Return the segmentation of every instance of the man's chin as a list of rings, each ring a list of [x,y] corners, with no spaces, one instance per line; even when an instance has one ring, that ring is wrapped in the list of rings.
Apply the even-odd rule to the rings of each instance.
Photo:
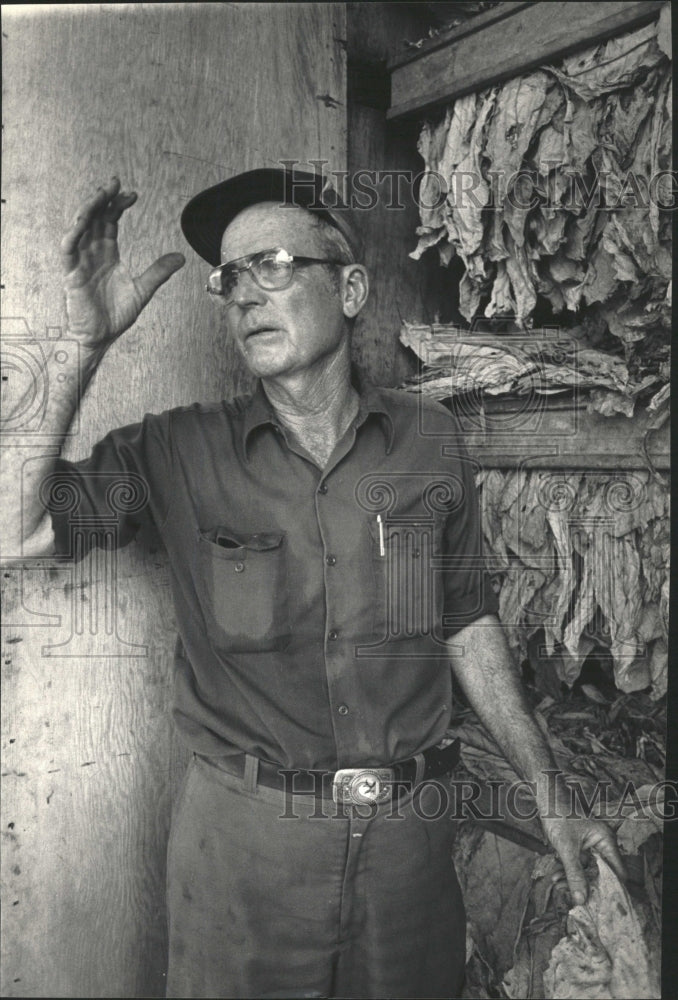
[[[293,366],[290,362],[286,362],[281,359],[258,357],[253,354],[243,354],[243,360],[250,374],[258,378],[271,378],[280,377],[291,372]]]
[[[238,345],[241,357],[245,365],[252,375],[261,378],[284,374],[289,366],[289,360],[282,355],[279,344],[277,350],[261,335],[253,335],[245,341],[243,346]],[[255,339],[262,336],[261,340]]]

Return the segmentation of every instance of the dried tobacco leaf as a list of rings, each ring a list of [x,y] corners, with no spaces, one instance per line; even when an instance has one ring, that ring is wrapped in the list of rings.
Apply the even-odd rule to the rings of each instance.
[[[450,191],[447,200],[445,216],[451,241],[464,260],[470,273],[475,272],[467,258],[474,256],[482,244],[483,232],[482,212],[490,199],[490,189],[482,174],[479,159],[486,122],[493,108],[496,92],[492,91],[488,96],[478,98],[473,128],[465,154],[445,176],[449,177]],[[449,169],[444,156],[440,169]],[[484,275],[484,266],[479,269]]]
[[[570,668],[570,674],[562,678],[569,686],[573,685],[579,675],[584,658],[591,651],[592,645],[583,640],[583,635],[593,617],[596,606],[593,571],[593,553],[590,548],[584,555],[582,576],[579,585],[579,590],[572,616],[563,633],[563,640],[565,647],[575,661],[568,664]]]
[[[557,474],[523,470],[485,470],[479,482],[485,547],[491,569],[502,573],[499,616],[507,626],[512,649],[524,660],[530,656],[528,639],[538,630],[558,679],[571,687],[578,678],[584,660],[598,646],[611,647],[616,688],[629,692],[649,688],[652,700],[660,698],[666,691],[667,655],[669,528],[668,491],[646,472]]]
[[[440,243],[446,237],[446,229],[442,226],[435,228],[423,225],[416,228],[416,234],[420,237],[416,248],[409,256],[416,260],[419,259],[426,250]]]
[[[625,1000],[629,998],[660,998],[658,969],[652,961],[639,919],[630,896],[608,864],[594,851],[599,875],[590,892],[587,904],[573,907],[568,917],[568,935],[554,947],[548,968],[544,975],[545,996],[551,1000]]]
[[[670,397],[670,383],[666,383],[652,398],[647,407],[648,411],[653,412],[659,409]]]
[[[611,39],[603,44],[565,58],[559,71],[551,67],[545,67],[566,86],[584,100],[590,100],[610,91],[631,86],[640,74],[655,66],[664,55],[657,43],[658,26],[654,23],[629,33]]]
[[[501,101],[497,102],[496,110],[489,127],[483,155],[489,160],[491,168],[508,176],[518,171],[539,122],[539,114],[544,104],[550,81],[546,73],[539,71],[508,81],[501,89]]]
[[[640,569],[640,559],[634,540],[627,535],[617,539],[607,532],[592,536],[592,542],[595,547],[595,556],[592,562],[595,598],[610,628],[610,641],[615,671],[615,684],[621,690],[627,692],[640,690],[649,685],[650,679],[646,671],[634,670],[634,662],[638,654],[638,631],[642,602],[639,583]]]
[[[613,257],[606,247],[603,240],[598,245],[589,258],[582,291],[583,296],[586,303],[603,302],[610,297],[615,290],[618,278]]]
[[[515,314],[516,306],[511,289],[511,283],[505,261],[500,259],[497,264],[496,276],[492,288],[490,301],[484,310],[484,315],[489,318],[498,315]]]
[[[620,849],[625,855],[636,855],[644,843],[654,834],[662,832],[663,825],[659,816],[663,813],[665,798],[663,788],[658,790],[655,785],[648,784],[635,789],[639,805],[631,814],[625,817],[616,831],[617,842]]]
[[[515,303],[515,317],[519,320],[524,320],[533,312],[537,299],[524,248],[516,245],[510,234],[507,234],[506,242],[509,253],[506,263],[507,272],[511,283],[513,299]],[[472,320],[473,314],[463,313],[467,319]]]
[[[500,594],[499,617],[504,627],[509,645],[520,650],[522,660],[525,656],[527,650],[524,630],[520,627],[523,623],[524,611],[536,591],[542,587],[546,579],[544,575],[537,569],[525,568],[518,571],[509,572],[505,580]]]
[[[514,1000],[523,1000],[527,997],[543,997],[543,974],[550,958],[551,951],[565,930],[561,906],[554,902],[555,880],[562,871],[562,866],[553,854],[547,854],[536,860],[531,876],[532,883],[528,900],[524,910],[514,950],[514,964],[504,975],[502,987],[506,995]]]
[[[437,245],[444,262],[458,252],[466,268],[459,287],[459,310],[470,323],[483,309],[486,318],[511,317],[528,324],[541,299],[567,325],[567,313],[576,313],[580,330],[599,325],[620,343],[633,379],[623,388],[593,382],[592,388],[609,390],[591,394],[589,409],[604,415],[633,415],[636,400],[652,382],[647,380],[653,372],[660,384],[668,380],[668,367],[661,368],[670,339],[671,215],[646,196],[651,179],[666,175],[665,189],[655,191],[670,205],[671,132],[670,67],[667,63],[666,13],[658,21],[564,59],[560,67],[547,67],[485,92],[458,99],[438,127],[424,126],[419,147],[429,170],[441,172],[451,184],[445,203],[422,210],[416,258],[427,246]],[[512,385],[508,381],[494,391],[526,393],[527,382]],[[539,391],[555,391],[559,382],[549,373]],[[569,373],[560,384],[590,385]],[[438,391],[454,385],[454,381],[438,385]]]
[[[534,863],[533,853],[489,832],[484,833],[469,862],[462,864],[457,857],[455,844],[454,858],[468,916],[473,925],[475,941],[499,980],[512,963],[516,929],[530,891],[530,876]]]
[[[672,58],[671,14],[671,8],[669,4],[662,5],[662,7],[657,25],[657,43],[660,50],[670,59]]]
[[[650,113],[656,90],[656,74],[648,74],[645,80],[640,81],[632,90],[621,93],[613,93],[608,95],[602,112],[599,133],[601,139],[613,145],[618,163],[623,167],[629,166],[629,155],[634,152],[634,147],[640,127]]]
[[[604,416],[611,416],[620,413],[629,418],[633,417],[634,409],[634,398],[622,393],[598,389],[593,389],[590,393],[587,399],[587,410],[590,412],[597,412]]]

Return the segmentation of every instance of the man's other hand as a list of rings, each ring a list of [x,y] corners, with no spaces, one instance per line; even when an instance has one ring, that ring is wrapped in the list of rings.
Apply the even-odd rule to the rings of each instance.
[[[622,881],[626,881],[627,875],[612,832],[604,823],[591,819],[571,817],[546,818],[542,816],[541,821],[546,836],[562,862],[569,888],[574,904],[585,904],[588,894],[588,887],[583,865],[587,851],[594,849],[603,857]]]
[[[125,211],[136,202],[137,193],[121,191],[119,178],[114,177],[90,199],[81,205],[72,224],[61,241],[61,250],[69,334],[85,346],[103,350],[133,324],[145,306],[163,283],[185,263],[183,254],[172,253],[162,256],[135,279],[120,260],[118,245],[118,222]]]

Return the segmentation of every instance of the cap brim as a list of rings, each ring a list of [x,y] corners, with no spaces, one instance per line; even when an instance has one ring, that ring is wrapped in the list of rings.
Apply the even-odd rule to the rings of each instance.
[[[324,217],[344,235],[356,260],[360,260],[362,253],[361,242],[349,209],[342,203],[337,194],[322,175],[299,171],[291,171],[280,168],[260,168],[237,175],[201,192],[191,199],[182,212],[181,227],[188,242],[199,255],[214,267],[221,263],[221,242],[225,228],[243,209],[263,201],[273,201],[283,206],[296,205],[317,213]]]

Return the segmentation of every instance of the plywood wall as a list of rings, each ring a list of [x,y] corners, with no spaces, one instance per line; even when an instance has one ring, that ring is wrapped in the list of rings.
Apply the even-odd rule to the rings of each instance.
[[[204,4],[6,5],[3,20],[4,133],[3,150],[3,314],[12,379],[32,378],[29,356],[35,341],[58,335],[63,322],[57,252],[60,234],[81,198],[114,172],[141,197],[122,227],[123,252],[133,268],[142,268],[161,252],[187,251],[188,265],[163,288],[136,326],[110,350],[82,406],[81,418],[65,454],[81,458],[107,430],[169,406],[234,394],[246,383],[219,326],[218,312],[202,291],[206,268],[184,244],[177,222],[183,206],[193,193],[239,170],[293,158],[324,157],[338,170],[346,167],[345,30],[342,4]],[[172,788],[182,764],[169,721],[173,624],[164,556],[151,539],[121,552],[113,569],[98,559],[77,570],[50,565],[4,571],[3,690],[3,996],[109,997],[163,995],[165,958],[164,859]],[[113,598],[113,624],[93,609]],[[50,447],[48,439],[35,434],[35,449]],[[85,632],[73,631],[84,611]]]

